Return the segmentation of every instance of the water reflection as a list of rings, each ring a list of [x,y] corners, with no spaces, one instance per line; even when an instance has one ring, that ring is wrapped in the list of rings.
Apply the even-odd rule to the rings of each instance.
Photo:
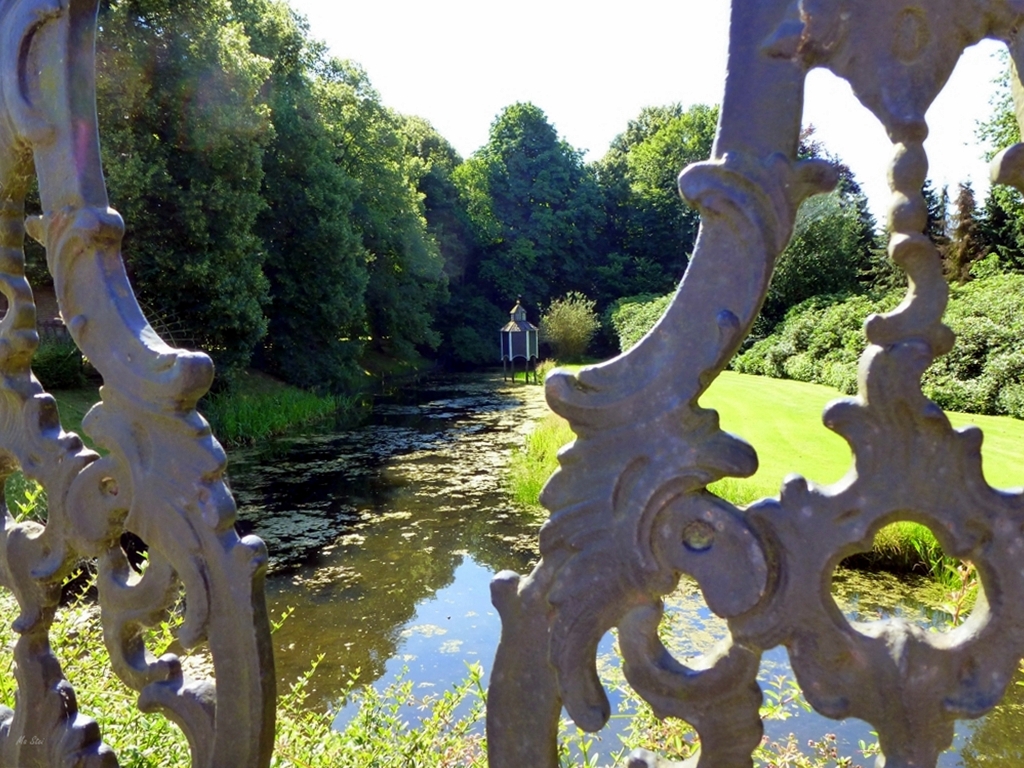
[[[493,573],[467,557],[455,570],[451,583],[417,605],[415,611],[397,635],[397,646],[394,654],[384,662],[383,672],[376,684],[382,687],[402,679],[412,680],[417,698],[429,694],[440,694],[465,677],[468,664],[479,663],[485,670],[490,668],[500,630],[500,619],[489,601],[489,582]],[[335,718],[335,727],[341,729],[355,713],[351,705],[340,708]],[[410,720],[414,720],[413,713],[409,711]]]
[[[501,627],[487,587],[493,574],[508,567],[525,574],[534,560],[538,522],[512,507],[501,487],[511,449],[521,444],[525,427],[545,410],[540,386],[504,385],[499,378],[469,377],[436,382],[378,402],[369,421],[355,428],[283,439],[231,456],[230,471],[242,522],[268,542],[273,563],[267,594],[273,617],[292,606],[295,612],[273,636],[281,690],[307,671],[319,654],[325,654],[311,682],[311,704],[319,709],[339,707],[338,696],[358,670],[360,682],[385,684],[405,673],[421,692],[442,691],[465,676],[467,662],[479,661],[488,672]],[[1012,685],[1005,704],[979,722],[958,724],[954,750],[940,757],[939,768],[1021,765],[1024,688]],[[889,579],[840,570],[834,579],[837,602],[850,620],[869,621],[896,615],[931,627],[944,620],[906,579]],[[802,711],[793,718],[766,723],[769,739],[782,741],[792,731],[802,746],[826,733],[838,734],[841,754],[855,757],[854,764],[873,764],[857,752],[858,740],[873,741],[870,726],[857,720],[838,723]],[[681,637],[680,658],[708,649],[725,628],[707,609],[694,586],[685,585],[669,611]],[[766,688],[780,675],[791,676],[784,648],[765,653],[760,679]],[[600,648],[607,666],[615,666],[608,637]],[[350,714],[342,709],[336,721],[340,726]],[[606,743],[615,745],[615,733],[604,733]]]
[[[279,677],[286,685],[307,670],[319,653],[326,654],[310,684],[314,702],[331,703],[358,669],[360,681],[372,682],[384,674],[388,660],[395,657],[420,603],[453,584],[458,572],[467,584],[450,621],[451,643],[473,632],[473,618],[491,613],[487,585],[492,574],[507,567],[526,572],[532,564],[538,521],[512,508],[501,486],[511,448],[521,444],[525,427],[544,407],[540,387],[506,386],[494,378],[476,377],[442,381],[379,401],[368,423],[340,432],[292,438],[231,457],[230,471],[241,520],[267,542],[273,559],[267,594],[273,616],[292,606],[294,613],[273,636]],[[444,681],[462,678],[466,671],[460,658]],[[489,640],[492,654],[498,631],[495,623]],[[264,458],[267,449],[275,451],[272,462]]]

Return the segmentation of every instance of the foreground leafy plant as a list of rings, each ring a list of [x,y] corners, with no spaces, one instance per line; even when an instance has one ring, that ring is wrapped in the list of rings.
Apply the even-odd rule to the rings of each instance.
[[[839,755],[835,734],[825,734],[821,739],[808,741],[809,753],[803,751],[794,734],[789,734],[786,739],[778,742],[770,742],[766,739],[757,752],[758,764],[764,768],[863,768],[862,764],[855,764],[853,758]],[[867,757],[867,750],[862,753]]]
[[[62,664],[65,675],[74,687],[81,712],[99,721],[105,742],[113,748],[123,768],[153,768],[157,766],[188,765],[190,760],[188,743],[183,733],[165,717],[143,714],[136,705],[137,694],[126,686],[113,674],[102,635],[97,606],[87,599],[81,598],[61,608],[51,631],[51,642]],[[18,613],[17,603],[11,594],[4,592],[0,595],[0,647],[9,648],[16,638],[11,626]],[[0,703],[13,708],[15,691],[13,655],[7,652],[0,656]],[[172,625],[166,621],[149,638],[150,647],[165,649],[173,643]],[[193,657],[190,664],[199,660]]]
[[[482,729],[485,695],[481,682],[483,669],[478,664],[469,666],[468,676],[452,689],[438,696],[416,697],[411,680],[402,680],[379,691],[370,686],[351,694],[350,699],[358,708],[354,717],[341,732],[330,730],[331,719],[320,718],[318,728],[326,727],[329,732],[321,734],[326,743],[337,748],[324,766],[344,765],[357,767],[414,765],[419,763],[446,768],[457,766],[484,766],[486,762]],[[402,711],[412,706],[424,713],[413,724],[405,717]],[[286,701],[283,707],[301,707],[301,699],[297,697],[293,702]]]
[[[8,477],[4,485],[4,493],[8,511],[14,518],[16,522],[22,522],[26,520],[34,520],[38,522],[45,522],[47,507],[46,490],[37,482],[26,477],[20,470]]]

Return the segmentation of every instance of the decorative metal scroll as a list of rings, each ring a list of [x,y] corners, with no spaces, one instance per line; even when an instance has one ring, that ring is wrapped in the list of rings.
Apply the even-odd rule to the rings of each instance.
[[[95,558],[104,638],[116,674],[139,694],[139,707],[171,717],[188,736],[194,767],[268,766],[273,745],[275,681],[263,590],[266,550],[257,537],[239,538],[234,529],[235,505],[224,481],[225,454],[194,407],[213,379],[212,363],[205,354],[170,348],[155,334],[140,311],[125,274],[119,250],[124,224],[109,204],[101,169],[95,107],[94,44],[98,0],[0,0],[0,288],[9,303],[0,325],[0,478],[20,468],[47,489],[47,525],[15,521],[5,508],[0,547],[0,582],[15,593],[21,610],[16,625],[17,707],[0,714],[0,766],[116,767],[114,752],[102,743],[97,723],[78,712],[74,693],[48,641],[63,582],[84,558]],[[34,296],[25,277],[23,243],[26,229],[44,245],[61,310],[73,339],[102,375],[101,399],[86,416],[82,427],[107,454],[101,457],[62,429],[54,402],[31,373],[31,361],[38,342]],[[175,655],[153,656],[144,645],[145,629],[163,619],[183,588],[185,609],[178,639],[187,649],[207,640],[217,681],[188,679]],[[119,543],[124,530],[138,535],[149,547],[148,566],[140,577],[129,565]],[[33,175],[38,177],[43,216],[26,221],[24,202]]]
[[[942,319],[948,296],[938,252],[925,236],[926,112],[966,47],[988,37],[1004,41],[1022,72],[1024,1],[1013,0],[733,0],[728,79],[713,159],[687,168],[678,180],[683,197],[700,209],[703,223],[693,258],[669,310],[652,332],[627,354],[574,375],[556,371],[546,382],[548,402],[577,433],[540,498],[552,515],[540,532],[542,560],[528,577],[499,573],[491,592],[504,624],[488,696],[488,736],[492,768],[555,767],[558,718],[562,706],[584,730],[599,730],[609,718],[609,703],[597,676],[595,654],[601,635],[618,626],[626,678],[660,716],[677,716],[694,725],[702,751],[681,766],[747,768],[762,734],[756,676],[762,651],[785,644],[797,679],[812,707],[830,718],[863,718],[877,731],[886,768],[926,768],[951,744],[955,719],[980,717],[998,702],[1024,654],[1024,494],[995,491],[982,478],[979,429],[953,430],[945,414],[921,394],[920,374],[955,341]],[[758,459],[746,443],[720,430],[716,413],[699,407],[696,401],[737,350],[762,304],[775,260],[788,241],[800,201],[835,185],[836,172],[819,161],[796,162],[805,73],[819,65],[844,78],[885,127],[892,142],[889,255],[908,275],[909,292],[896,311],[866,318],[869,345],[861,360],[858,397],[836,400],[825,409],[824,424],[849,441],[855,465],[843,480],[826,488],[788,479],[779,497],[742,510],[708,492],[707,484],[726,476],[750,476]],[[844,557],[869,550],[876,531],[899,518],[928,524],[947,553],[974,562],[983,588],[968,622],[945,634],[928,633],[898,620],[853,625],[844,618],[830,595],[831,572]],[[672,657],[657,637],[663,597],[674,589],[682,572],[695,577],[711,610],[728,620],[729,641],[691,669]],[[1024,145],[1016,145],[993,161],[993,179],[1024,189]],[[646,752],[631,757],[631,767],[670,764]]]

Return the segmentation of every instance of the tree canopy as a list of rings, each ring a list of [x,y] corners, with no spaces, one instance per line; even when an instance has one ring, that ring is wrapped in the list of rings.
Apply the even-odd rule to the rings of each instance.
[[[306,22],[280,0],[218,0],[198,5],[156,0],[111,0],[102,4],[98,45],[98,99],[106,169],[112,200],[129,223],[124,245],[126,263],[140,300],[158,327],[174,328],[183,341],[209,350],[224,377],[252,362],[301,386],[342,390],[358,371],[356,360],[366,343],[403,355],[439,344],[432,317],[447,298],[443,260],[426,221],[402,118],[384,106],[359,66],[328,57],[323,45],[311,40]]]
[[[270,70],[270,61],[253,53],[246,35],[227,0],[214,0],[199,5],[160,0],[103,3],[97,54],[97,95],[106,171],[112,199],[128,223],[124,244],[126,264],[140,299],[157,325],[186,326],[185,336],[209,350],[221,366],[229,370],[245,365],[268,328],[264,313],[269,285],[263,270],[265,251],[254,226],[267,204],[261,194],[264,154],[273,134],[269,111],[259,94]]]
[[[493,122],[488,143],[470,160],[471,168],[462,175],[468,199],[486,197],[488,204],[470,209],[481,249],[476,273],[485,294],[499,301],[509,296],[523,295],[540,302],[571,290],[589,290],[592,277],[586,268],[596,260],[598,227],[600,223],[599,192],[593,175],[583,162],[581,153],[560,139],[542,111],[534,105],[518,103],[505,108]]]
[[[682,200],[677,189],[677,177],[686,165],[710,158],[718,116],[718,108],[699,104],[685,110],[680,103],[666,106],[645,108],[613,141],[608,152],[596,166],[606,208],[605,247],[609,253],[604,276],[604,298],[611,300],[627,295],[664,292],[681,278],[694,247],[700,216]]]
[[[388,109],[358,64],[331,57],[285,0],[214,0],[200,6],[157,0],[106,0],[101,7],[98,66],[101,131],[112,202],[126,214],[126,263],[142,303],[159,327],[175,328],[177,338],[209,349],[223,378],[250,364],[304,387],[344,392],[360,377],[369,352],[403,360],[425,355],[457,366],[493,362],[497,354],[495,335],[519,295],[535,319],[570,293],[594,302],[596,311],[645,303],[629,298],[666,296],[680,280],[694,249],[700,217],[677,194],[677,176],[685,166],[709,158],[719,115],[717,106],[672,104],[646,107],[618,134],[601,160],[591,163],[559,134],[540,106],[526,102],[508,105],[494,118],[486,144],[465,160],[427,121]],[[792,307],[812,297],[891,288],[895,278],[877,240],[877,227],[853,173],[806,130],[799,154],[827,159],[840,169],[837,191],[808,200],[799,212],[793,240],[778,261],[757,333],[766,334]],[[940,240],[951,277],[968,281],[981,257],[998,258],[999,269],[1024,266],[1024,204],[1015,193],[995,188],[980,207],[961,189],[952,218],[935,190],[929,232]],[[1013,138],[1007,95],[981,133],[994,142]]]

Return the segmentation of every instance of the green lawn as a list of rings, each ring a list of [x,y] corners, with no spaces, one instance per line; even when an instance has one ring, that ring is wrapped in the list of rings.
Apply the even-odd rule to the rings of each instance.
[[[700,401],[703,406],[713,408],[719,412],[723,429],[743,437],[757,449],[760,463],[758,472],[750,479],[723,481],[742,503],[767,495],[776,496],[784,476],[792,472],[820,483],[830,483],[842,477],[850,467],[852,457],[846,441],[822,425],[821,413],[827,403],[841,396],[837,391],[820,385],[727,372],[720,375]],[[983,468],[986,478],[995,487],[1006,488],[1024,486],[1024,421],[1003,417],[949,414],[955,427],[976,424],[984,430]]]
[[[796,473],[818,483],[831,483],[841,478],[850,468],[853,456],[844,440],[823,426],[821,416],[825,405],[840,396],[835,390],[815,384],[725,372],[715,381],[700,403],[719,412],[722,428],[746,439],[758,452],[759,468],[754,477],[743,479],[727,478],[712,485],[711,490],[726,500],[741,506],[766,497],[777,497],[786,474]],[[958,562],[945,560],[930,530],[919,524],[903,520],[886,527],[876,537],[872,552],[859,567],[884,568],[901,571],[931,572],[941,579],[944,572],[957,573]],[[556,449],[574,438],[565,421],[553,414],[541,421],[526,442],[525,449],[512,455],[509,485],[515,499],[528,508],[538,508],[537,493],[557,466]],[[1003,417],[950,414],[954,427],[974,423],[984,430],[983,470],[989,482],[997,488],[1015,488],[1024,484],[1024,421]]]
[[[51,393],[57,401],[59,414],[61,418],[62,427],[67,431],[73,431],[82,436],[81,423],[85,415],[99,400],[98,387],[94,386],[71,390],[53,390]]]

